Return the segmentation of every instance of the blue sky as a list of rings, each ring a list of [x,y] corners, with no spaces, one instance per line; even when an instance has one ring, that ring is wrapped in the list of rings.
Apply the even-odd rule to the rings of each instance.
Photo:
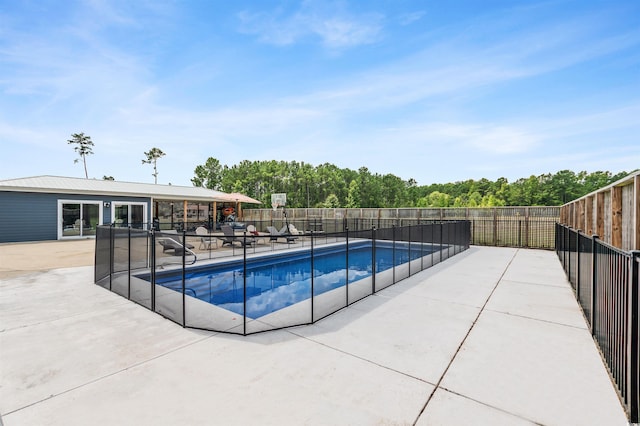
[[[77,131],[92,136],[95,154],[87,157],[89,176],[98,179],[108,174],[122,181],[153,182],[153,167],[141,164],[145,151],[157,146],[167,154],[158,161],[158,182],[190,186],[194,168],[211,156],[230,166],[244,160],[292,160],[318,165],[326,162],[355,170],[365,166],[372,172],[416,179],[419,185],[474,179],[505,177],[510,180],[562,170],[619,172],[640,168],[640,0],[528,1],[376,1],[234,1],[24,0],[0,2],[0,180],[44,174],[84,177],[82,164],[74,164],[75,152],[66,142]]]

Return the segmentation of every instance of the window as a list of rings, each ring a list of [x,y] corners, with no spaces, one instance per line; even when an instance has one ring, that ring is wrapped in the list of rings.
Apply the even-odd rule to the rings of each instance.
[[[102,222],[102,216],[101,201],[96,201],[58,200],[58,238],[94,236],[96,232],[96,227]]]

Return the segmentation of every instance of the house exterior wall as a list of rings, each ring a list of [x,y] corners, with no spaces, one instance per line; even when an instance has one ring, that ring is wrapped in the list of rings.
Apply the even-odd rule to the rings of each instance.
[[[145,197],[126,197],[106,195],[97,195],[58,193],[23,192],[15,191],[0,191],[0,243],[54,240],[58,239],[58,200],[99,201],[102,212],[102,220],[104,224],[110,223],[113,201],[120,202],[144,202],[147,206],[148,216],[151,209],[150,199]],[[105,203],[109,203],[109,207],[105,207]]]

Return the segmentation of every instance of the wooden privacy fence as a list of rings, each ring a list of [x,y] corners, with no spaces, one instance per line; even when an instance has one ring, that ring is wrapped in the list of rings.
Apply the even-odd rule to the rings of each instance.
[[[560,210],[560,223],[582,232],[589,236],[596,235],[603,241],[617,248],[624,250],[640,250],[640,170],[612,184],[562,206]]]
[[[559,221],[560,207],[551,207],[502,207],[480,208],[360,208],[356,209],[340,208],[290,208],[282,209],[244,209],[242,221],[255,225],[259,230],[273,224],[279,227],[286,222],[294,224],[299,230],[332,232],[341,231],[345,228],[354,229],[369,229],[373,227],[403,226],[431,221],[450,220],[469,220],[471,224],[471,244],[482,245],[555,249],[555,223]]]

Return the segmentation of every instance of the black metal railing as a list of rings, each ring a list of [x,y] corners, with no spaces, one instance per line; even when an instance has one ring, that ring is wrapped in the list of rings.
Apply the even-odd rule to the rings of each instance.
[[[350,231],[399,227],[459,220],[468,220],[471,224],[471,245],[511,247],[554,249],[555,225],[558,217],[552,216],[492,215],[485,217],[456,217],[461,213],[456,211],[461,209],[452,209],[456,215],[444,219],[434,218],[393,217],[357,218],[350,217],[330,218],[288,217],[281,214],[277,217],[267,219],[241,218],[231,224],[237,229],[242,229],[249,225],[253,225],[259,229],[266,229],[266,226],[275,226],[279,229],[287,223],[293,224],[301,231],[311,233],[327,233],[342,232],[349,229]],[[139,229],[153,229],[162,231],[193,232],[200,226],[213,231],[220,230],[223,222],[201,221],[140,223],[130,226]],[[127,228],[127,224],[113,224],[118,227]]]
[[[526,218],[518,216],[510,217],[497,217],[461,219],[449,219],[453,220],[468,220],[471,225],[471,245],[532,248],[549,249],[554,249],[555,225],[555,218]],[[447,220],[420,218],[350,218],[345,217],[329,219],[289,218],[282,218],[263,220],[245,219],[242,223],[255,225],[259,230],[271,224],[293,223],[298,229],[308,232],[340,232],[348,229],[353,231],[370,229],[374,227],[378,229],[446,222]]]
[[[470,224],[467,220],[442,222],[378,229],[347,230],[340,232],[306,232],[273,237],[263,233],[256,235],[239,230],[230,236],[217,233],[204,235],[193,232],[172,232],[104,226],[99,226],[96,238],[95,283],[138,303],[185,327],[245,335],[292,326],[311,324],[381,290],[469,248],[470,242]],[[211,239],[217,239],[219,244],[211,244]]]
[[[243,222],[257,222],[282,221],[286,218],[302,230],[332,232],[348,228],[352,230],[414,225],[431,221],[456,220],[471,220],[471,244],[475,245],[554,249],[555,223],[559,221],[560,207],[553,206],[545,207],[502,207],[480,208],[364,208],[360,209],[342,208],[290,208],[273,210],[269,209],[243,209]]]
[[[640,331],[639,293],[640,289],[640,251],[625,252],[601,241],[598,236],[588,237],[581,232],[556,223],[556,251],[591,329],[592,334],[599,348],[631,423],[640,422]]]

